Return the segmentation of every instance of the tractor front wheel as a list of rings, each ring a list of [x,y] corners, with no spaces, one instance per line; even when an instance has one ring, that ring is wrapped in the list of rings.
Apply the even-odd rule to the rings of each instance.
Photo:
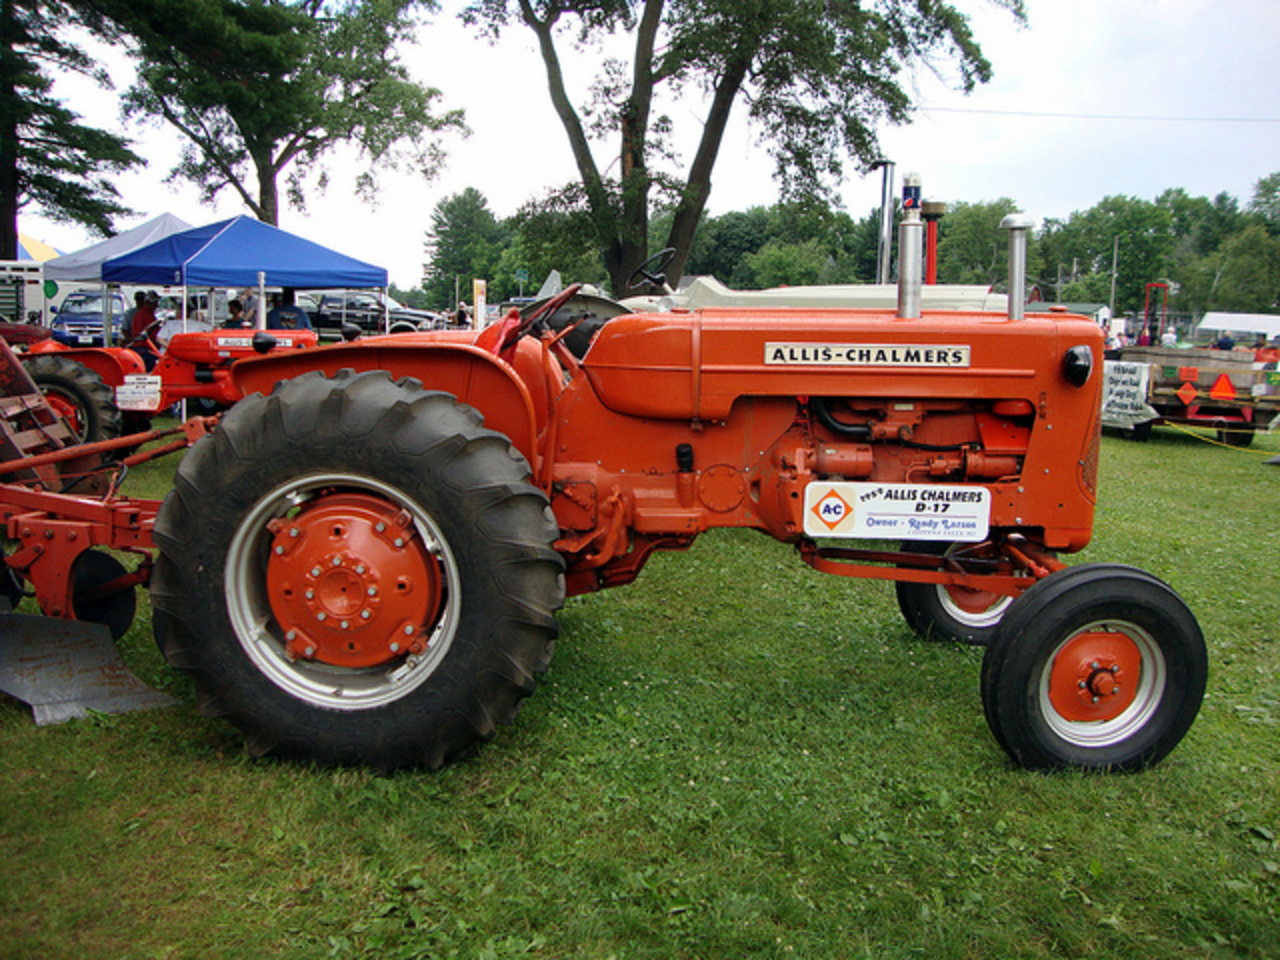
[[[484,429],[479,415],[447,394],[425,391],[414,381],[393,382],[387,374],[340,372],[334,380],[312,373],[282,384],[270,397],[251,396],[229,411],[214,434],[198,442],[181,464],[173,489],[156,518],[155,537],[160,552],[152,595],[161,647],[168,661],[194,675],[205,714],[226,717],[246,734],[250,751],[331,763],[361,763],[383,770],[418,764],[434,767],[467,754],[512,718],[549,662],[557,627],[553,614],[563,601],[563,562],[551,546],[559,532],[544,495],[528,483],[528,466],[503,435]]]
[[[909,627],[922,637],[982,646],[988,644],[1013,600],[1011,596],[958,585],[897,581],[895,585],[899,608]],[[901,547],[903,551],[945,557],[970,572],[992,572],[1008,564],[990,544],[975,544],[932,541],[904,541]]]
[[[1207,655],[1200,627],[1182,599],[1158,578],[1134,568],[1112,564],[1086,564],[1062,570],[1035,584],[1012,603],[985,653],[981,683],[985,713],[993,735],[1014,761],[1030,770],[1071,767],[1089,770],[1134,770],[1156,763],[1177,745],[1196,717],[1207,682]]]

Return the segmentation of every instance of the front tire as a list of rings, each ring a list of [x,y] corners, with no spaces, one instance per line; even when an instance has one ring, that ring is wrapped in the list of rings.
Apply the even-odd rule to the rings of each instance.
[[[1198,622],[1179,596],[1158,578],[1134,568],[1112,564],[1086,564],[1061,570],[1031,587],[1011,605],[984,657],[981,682],[984,710],[993,735],[1014,761],[1027,769],[1077,768],[1087,770],[1130,771],[1153,765],[1170,752],[1186,733],[1198,712],[1207,681],[1207,654]]]
[[[55,354],[42,354],[27,360],[24,364],[33,381],[45,396],[46,400],[68,425],[78,442],[85,443],[117,438],[122,432],[122,415],[116,404],[113,392],[99,374],[78,362]]]
[[[361,763],[383,770],[419,764],[433,768],[467,754],[513,717],[550,659],[557,628],[553,613],[564,602],[563,562],[551,546],[559,532],[544,495],[528,483],[528,466],[503,435],[484,429],[479,415],[447,394],[426,391],[415,381],[393,382],[387,374],[340,372],[334,380],[312,373],[243,400],[186,456],[155,523],[159,555],[152,593],[162,651],[170,662],[194,675],[205,714],[225,717],[242,730],[253,755],[273,754],[324,763]]]
[[[984,646],[989,643],[1013,600],[1011,596],[955,585],[896,581],[895,588],[899,608],[909,627],[921,637]],[[904,541],[901,546],[902,551],[945,557],[975,572],[992,572],[1003,561],[989,544],[975,544],[934,541]]]

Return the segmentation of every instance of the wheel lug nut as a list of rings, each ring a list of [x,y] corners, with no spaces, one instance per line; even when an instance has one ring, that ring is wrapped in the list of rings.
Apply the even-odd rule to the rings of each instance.
[[[327,619],[327,615],[324,611],[317,613],[316,618],[319,621],[324,621]]]
[[[312,569],[311,573],[313,577],[319,577],[322,571],[321,568],[317,566]]]
[[[371,611],[367,610],[361,611],[361,618],[368,620],[371,616]]]

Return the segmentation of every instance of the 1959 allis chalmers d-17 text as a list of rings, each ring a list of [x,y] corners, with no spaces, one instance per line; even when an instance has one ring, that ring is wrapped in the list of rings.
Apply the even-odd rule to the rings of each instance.
[[[1132,769],[1157,761],[1176,745],[1196,716],[1206,681],[1206,654],[1198,623],[1178,596],[1155,576],[1113,563],[1065,566],[1056,559],[1089,543],[1096,497],[1102,333],[1091,321],[1063,314],[1022,315],[1027,220],[1012,221],[1010,314],[923,313],[919,308],[920,223],[907,216],[898,311],[737,308],[618,316],[603,325],[581,358],[564,345],[574,323],[546,324],[577,290],[484,329],[381,337],[240,361],[231,371],[244,398],[182,460],[173,489],[154,516],[155,564],[150,579],[156,637],[169,662],[193,675],[206,713],[227,718],[245,732],[251,751],[389,769],[414,763],[434,767],[468,753],[512,718],[549,662],[564,598],[633,581],[654,550],[679,550],[713,527],[751,527],[797,546],[800,558],[822,572],[895,581],[902,612],[915,630],[987,645],[980,681],[986,716],[997,741],[1021,766]],[[8,527],[27,560],[20,577],[41,575],[21,548],[43,535],[32,514]],[[899,551],[836,546],[840,538],[905,541]],[[154,505],[133,501],[145,529]]]

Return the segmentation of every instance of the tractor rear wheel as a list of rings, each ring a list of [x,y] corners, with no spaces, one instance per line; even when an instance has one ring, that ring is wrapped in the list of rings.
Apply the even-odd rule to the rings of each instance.
[[[559,532],[544,494],[528,483],[528,465],[503,435],[483,428],[480,414],[444,393],[424,391],[416,381],[393,381],[385,372],[339,372],[333,380],[315,372],[281,384],[270,396],[243,399],[184,459],[154,526],[159,555],[152,593],[161,650],[172,664],[193,674],[205,714],[227,718],[246,734],[249,751],[331,763],[361,763],[383,770],[419,764],[433,768],[467,754],[513,717],[550,659],[557,628],[554,612],[564,602],[563,561],[551,547]]]
[[[1031,770],[1070,767],[1088,770],[1130,771],[1156,763],[1177,745],[1198,713],[1207,681],[1207,656],[1201,629],[1181,598],[1161,580],[1140,570],[1115,564],[1087,564],[1064,569],[1034,585],[1012,603],[985,654],[981,677],[984,710],[993,735],[1016,763]]]
[[[112,390],[95,371],[74,360],[54,354],[41,354],[25,361],[26,370],[47,401],[67,424],[79,442],[85,443],[117,438],[122,432],[122,419]]]
[[[988,644],[1012,601],[1011,596],[955,585],[896,581],[895,586],[899,608],[909,627],[922,637],[983,646]],[[901,549],[907,552],[947,557],[974,572],[990,572],[1001,557],[989,545],[932,541],[903,541]]]

